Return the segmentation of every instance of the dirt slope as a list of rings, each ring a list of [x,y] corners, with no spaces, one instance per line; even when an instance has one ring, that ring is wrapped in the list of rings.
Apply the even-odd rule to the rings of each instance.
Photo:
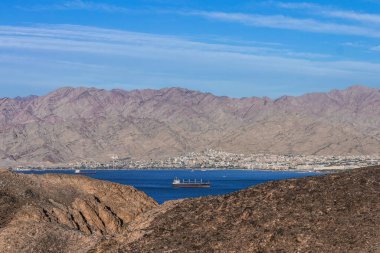
[[[154,213],[150,212],[143,214],[150,223],[136,229],[140,236],[132,238],[125,236],[116,237],[112,242],[101,242],[92,252],[157,252],[380,252],[380,167],[374,168],[358,169],[354,171],[324,176],[273,182],[260,185],[228,195],[193,199],[188,199],[178,203],[171,203],[170,208],[164,208],[162,212]]]
[[[131,187],[88,178],[80,176],[60,175],[26,175],[13,173],[6,171],[0,171],[0,252],[85,252],[100,239],[105,236],[109,236],[123,232],[128,224],[138,215],[156,206],[156,202],[144,194]]]

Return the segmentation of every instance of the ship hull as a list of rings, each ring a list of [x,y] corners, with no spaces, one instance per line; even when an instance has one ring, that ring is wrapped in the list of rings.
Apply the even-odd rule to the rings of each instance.
[[[179,184],[172,184],[173,187],[178,188],[209,188],[210,186],[210,184],[194,184],[188,183],[182,184],[183,183]]]

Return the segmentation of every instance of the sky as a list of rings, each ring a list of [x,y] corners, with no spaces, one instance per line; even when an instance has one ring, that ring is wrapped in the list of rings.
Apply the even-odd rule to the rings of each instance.
[[[63,86],[82,86],[106,89],[122,88],[127,90],[151,88],[180,87],[234,97],[266,96],[276,98],[285,95],[300,95],[305,93],[343,89],[352,85],[361,85],[380,88],[380,0],[363,0],[339,1],[335,0],[291,1],[195,0],[191,1],[179,0],[99,0],[59,0],[55,1],[39,0],[1,0],[0,8],[0,97],[10,97],[45,94]]]

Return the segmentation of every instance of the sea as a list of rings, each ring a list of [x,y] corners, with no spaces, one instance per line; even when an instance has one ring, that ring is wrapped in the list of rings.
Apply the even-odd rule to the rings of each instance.
[[[212,195],[217,195],[229,193],[270,181],[294,178],[301,178],[311,176],[322,175],[318,172],[281,171],[245,170],[204,170],[174,169],[170,170],[166,169],[164,170],[102,170],[90,171],[97,173],[93,174],[86,174],[85,176],[126,185],[130,185],[144,192],[155,200],[160,204],[166,201],[187,198],[191,198]],[[209,181],[211,184],[211,188],[174,188],[170,185],[175,177],[180,179],[184,179]],[[58,170],[40,171],[37,170],[33,171],[25,171],[21,173],[32,174],[58,173],[67,174],[74,174],[74,170]]]

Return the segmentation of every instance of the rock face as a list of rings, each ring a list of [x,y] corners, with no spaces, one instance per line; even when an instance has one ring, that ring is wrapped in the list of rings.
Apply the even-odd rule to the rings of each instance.
[[[177,88],[154,90],[140,90],[130,91],[116,90],[108,91],[91,88],[62,88],[45,96],[10,99],[6,98],[0,99],[0,161],[68,162],[82,159],[109,160],[112,153],[121,156],[147,159],[178,155],[194,151],[201,151],[209,148],[236,153],[259,153],[338,154],[378,154],[380,146],[380,90],[355,86],[344,90],[335,90],[328,93],[315,93],[297,97],[285,96],[275,100],[257,97],[236,99]]]
[[[0,252],[15,253],[44,252],[60,253],[83,252],[93,253],[146,252],[318,252],[380,252],[380,167],[371,167],[335,174],[265,183],[240,191],[226,195],[171,201],[158,206],[152,199],[130,187],[86,178],[81,176],[53,175],[38,176],[17,174],[6,171],[0,171]]]
[[[277,252],[380,252],[380,167],[374,167],[337,174],[281,181],[267,183],[227,195],[184,200],[179,202],[171,202],[140,215],[137,219],[146,222],[131,223],[128,230],[129,234],[115,237],[109,241],[100,243],[90,252]]]
[[[123,232],[128,224],[138,215],[156,206],[156,202],[144,194],[130,187],[79,176],[49,174],[45,175],[26,175],[13,173],[6,171],[0,171],[0,252],[86,252],[98,241],[104,236],[110,236]]]

